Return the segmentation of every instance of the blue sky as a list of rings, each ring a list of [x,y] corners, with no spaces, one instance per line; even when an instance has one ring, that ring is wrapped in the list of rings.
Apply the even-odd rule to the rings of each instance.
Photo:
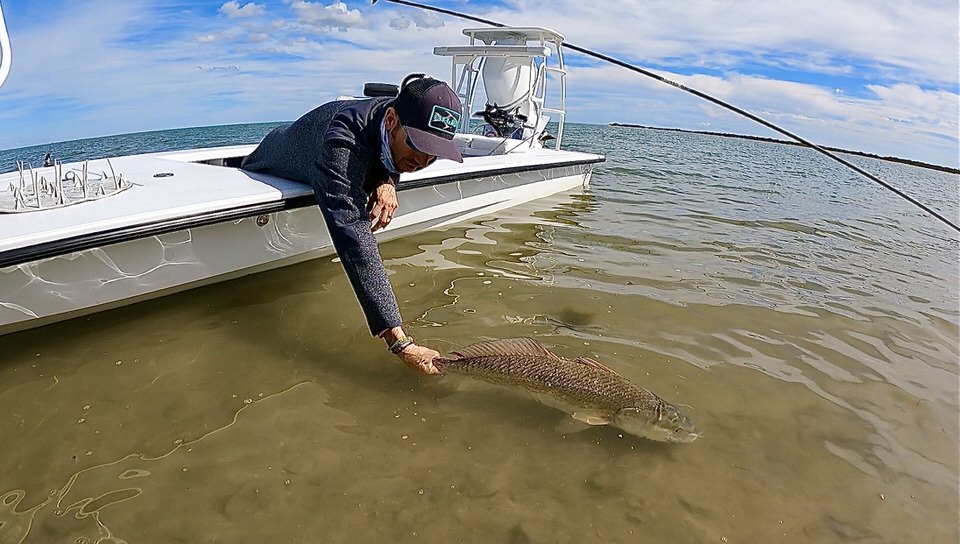
[[[358,94],[364,81],[398,82],[408,72],[423,71],[449,79],[449,60],[432,55],[433,46],[465,43],[461,29],[478,25],[387,3],[280,0],[233,1],[133,0],[0,0],[13,46],[11,74],[0,90],[0,150],[94,136],[170,128],[292,119],[336,95]],[[651,0],[501,0],[444,0],[431,3],[519,26],[549,26],[566,35],[568,41],[634,63],[734,104],[821,144],[960,167],[958,74],[960,17],[956,0],[774,0],[746,2]],[[568,51],[568,121],[594,123],[622,122],[646,125],[781,137],[765,128],[663,84]]]

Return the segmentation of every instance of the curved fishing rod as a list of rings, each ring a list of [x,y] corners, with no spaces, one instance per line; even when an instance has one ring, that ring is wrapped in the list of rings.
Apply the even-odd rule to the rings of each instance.
[[[609,56],[568,42],[564,42],[565,47],[589,56],[605,61],[659,81],[713,103],[767,127],[819,152],[875,182],[928,213],[960,234],[960,227],[929,207],[876,176],[821,147],[756,115],[705,93],[664,77],[656,73]],[[477,22],[496,27],[504,27],[508,25],[487,19],[446,9],[404,0],[383,0],[392,3],[417,8]],[[372,0],[372,4],[376,4],[378,0]]]
[[[0,3],[0,85],[1,87],[9,74],[12,57],[9,37],[3,16],[2,5]]]

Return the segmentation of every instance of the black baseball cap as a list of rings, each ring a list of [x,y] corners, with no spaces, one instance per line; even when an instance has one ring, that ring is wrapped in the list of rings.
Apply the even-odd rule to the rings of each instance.
[[[398,114],[400,123],[405,129],[416,150],[436,157],[463,162],[462,156],[453,138],[461,122],[462,106],[459,98],[446,82],[426,76],[407,76],[393,105]]]

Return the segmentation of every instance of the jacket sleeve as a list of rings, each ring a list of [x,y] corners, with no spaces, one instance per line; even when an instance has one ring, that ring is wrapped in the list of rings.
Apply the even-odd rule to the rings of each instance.
[[[368,196],[363,187],[368,158],[357,146],[356,142],[335,138],[328,138],[321,145],[320,157],[312,166],[313,173],[309,177],[334,246],[365,315],[371,334],[376,335],[385,330],[402,324],[397,302],[382,261],[366,207]]]

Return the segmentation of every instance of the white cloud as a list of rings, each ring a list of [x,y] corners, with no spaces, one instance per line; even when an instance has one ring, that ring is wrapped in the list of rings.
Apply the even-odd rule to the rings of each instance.
[[[411,25],[411,21],[405,17],[402,16],[398,16],[390,19],[389,26],[394,29],[399,30],[403,30],[407,29]]]
[[[262,15],[265,13],[265,6],[251,2],[246,4],[241,7],[238,1],[232,0],[225,3],[219,8],[219,12],[230,18],[235,18],[252,17]]]
[[[429,29],[436,29],[445,26],[444,19],[439,15],[434,13],[423,11],[419,11],[414,14],[413,18],[418,28]]]
[[[516,9],[497,8],[483,14],[487,18],[511,24],[534,24],[556,28],[565,34],[570,42],[597,50],[615,52],[635,62],[680,63],[694,66],[699,58],[715,69],[734,66],[745,58],[760,59],[771,55],[776,61],[804,69],[813,68],[824,72],[848,70],[850,61],[857,59],[884,66],[894,74],[909,72],[927,82],[956,83],[958,78],[957,48],[958,36],[958,9],[954,0],[930,0],[910,2],[859,0],[810,0],[806,2],[775,0],[764,2],[717,2],[710,0],[649,0],[642,3],[631,0],[606,0],[602,3],[577,0],[530,0],[514,2]]]
[[[433,13],[422,11],[418,11],[411,14],[406,14],[410,16],[398,15],[390,20],[389,26],[397,30],[406,30],[412,23],[416,29],[437,29],[445,26],[444,20],[438,15]]]
[[[872,85],[866,96],[854,97],[844,93],[835,93],[833,88],[732,73],[719,76],[698,75],[692,76],[662,72],[663,76],[738,106],[808,140],[822,145],[914,159],[957,167],[960,147],[958,121],[959,95],[945,90],[929,90],[910,84]],[[707,126],[713,131],[739,133],[787,139],[782,135],[720,107],[669,86],[610,65],[570,68],[568,95],[569,119],[576,121],[633,123],[644,125],[699,130]]]
[[[184,126],[292,119],[330,97],[358,93],[364,81],[399,82],[408,72],[423,71],[449,79],[449,60],[432,55],[433,46],[466,43],[460,29],[477,25],[447,18],[422,18],[418,11],[386,4],[332,3],[296,1],[242,20],[197,15],[188,9],[135,5],[125,0],[92,0],[81,7],[67,1],[42,23],[8,20],[14,47],[14,67],[0,97],[0,148],[97,135]],[[892,1],[813,0],[809,7],[781,0],[747,6],[692,0],[680,6],[668,1],[586,3],[578,0],[515,0],[508,5],[486,6],[482,16],[518,25],[541,25],[557,28],[575,43],[656,69],[664,75],[759,114],[817,143],[952,165],[958,164],[957,9],[941,0],[917,0],[908,11]],[[731,113],[663,84],[610,65],[596,63],[568,50],[568,119],[575,122],[625,122],[671,127],[778,136]],[[348,39],[329,40],[328,29],[349,29]],[[77,41],[74,29],[88,27],[103,29]],[[261,4],[227,2],[224,6],[241,11]],[[410,32],[411,27],[430,28],[430,32]]]
[[[366,26],[366,21],[359,9],[350,9],[344,2],[336,1],[327,6],[317,2],[310,2],[302,0],[297,0],[290,5],[301,22],[314,27],[323,29],[334,28],[344,32],[349,28]]]

